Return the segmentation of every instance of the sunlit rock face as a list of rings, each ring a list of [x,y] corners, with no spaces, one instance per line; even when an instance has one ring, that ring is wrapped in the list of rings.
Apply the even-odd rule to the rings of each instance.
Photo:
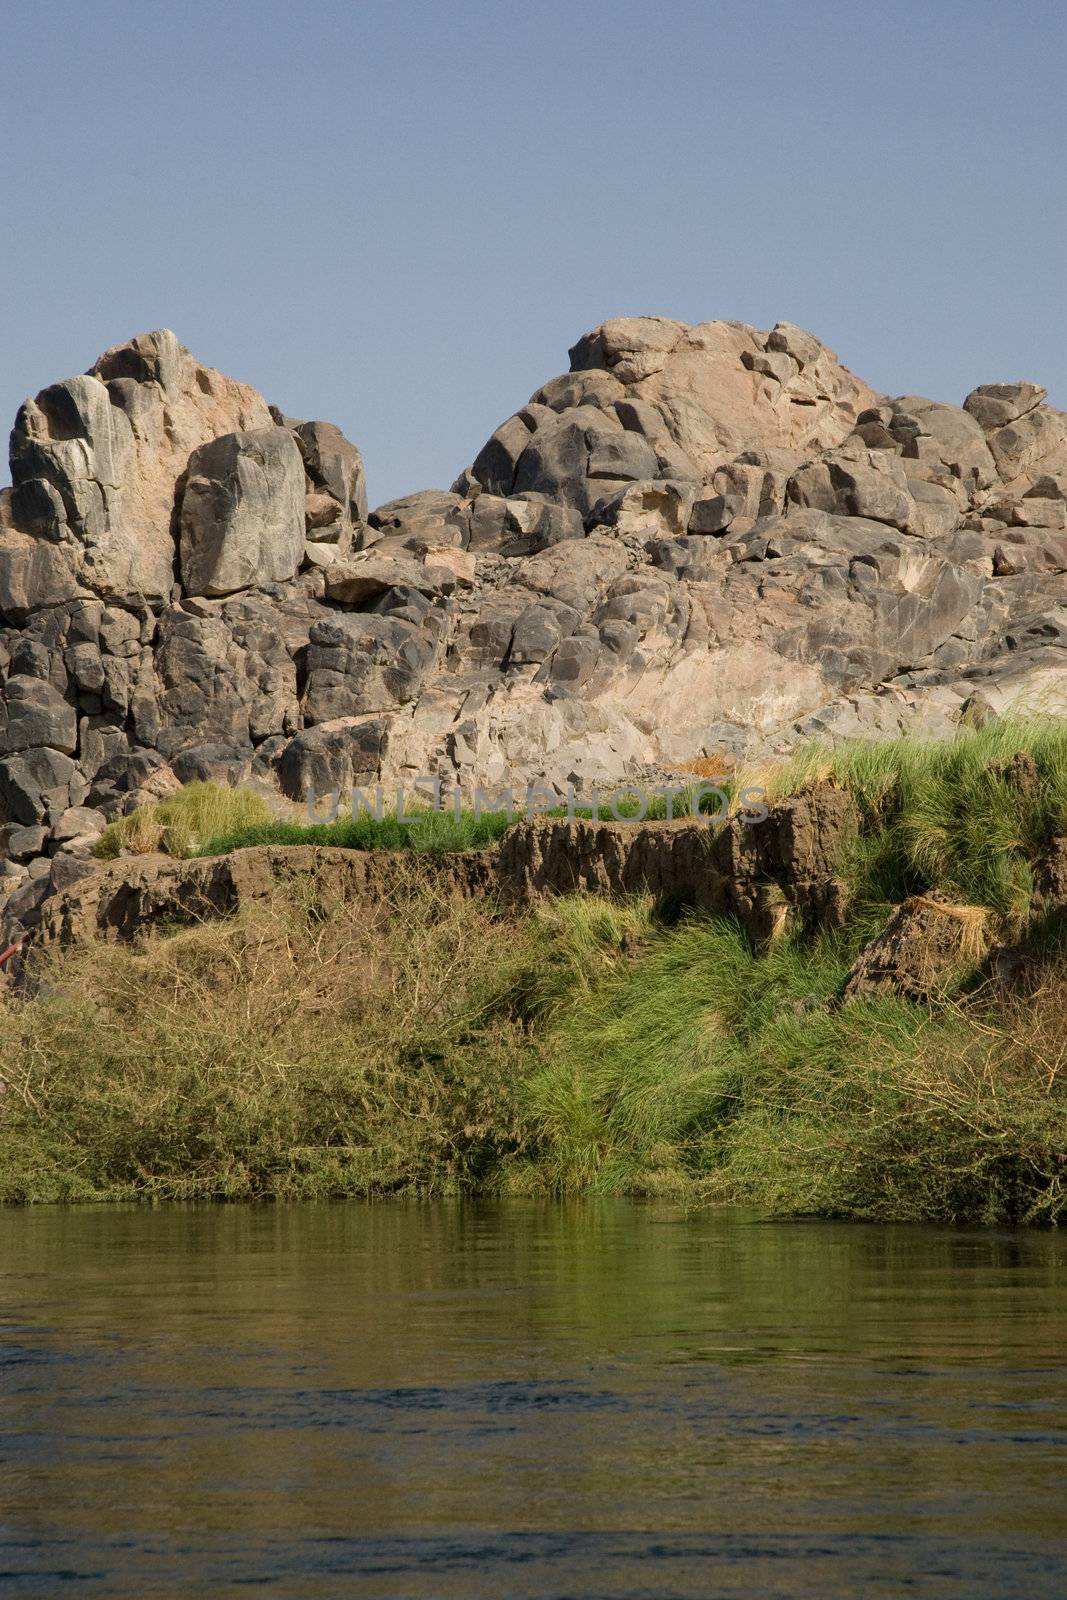
[[[485,443],[451,488],[418,492],[368,512],[360,451],[331,423],[293,419],[248,387],[202,365],[165,329],[107,351],[86,374],[49,386],[20,409],[11,438],[11,488],[0,492],[0,881],[10,916],[30,917],[50,880],[73,873],[108,818],[194,777],[263,783],[284,794],[437,775],[446,787],[537,783],[551,790],[664,779],[693,762],[772,756],[804,737],[948,732],[962,719],[1067,708],[1067,421],[1035,382],[987,383],[956,407],[919,396],[878,396],[814,336],[783,322],[767,333],[738,322],[612,318],[575,343],[568,372],[545,383]]]

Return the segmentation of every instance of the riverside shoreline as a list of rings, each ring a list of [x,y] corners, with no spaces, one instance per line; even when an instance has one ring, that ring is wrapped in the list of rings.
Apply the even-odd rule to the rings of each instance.
[[[326,1197],[487,1192],[667,1195],[691,1204],[739,1201],[773,1213],[990,1223],[1058,1221],[1065,1209],[1064,1023],[1067,1018],[1066,734],[1060,724],[995,725],[939,746],[894,744],[808,753],[775,780],[763,825],[539,820],[509,827],[496,847],[404,852],[265,842],[179,860],[159,853],[101,862],[48,902],[0,1007],[5,1089],[0,1101],[0,1197],[9,1201]]]

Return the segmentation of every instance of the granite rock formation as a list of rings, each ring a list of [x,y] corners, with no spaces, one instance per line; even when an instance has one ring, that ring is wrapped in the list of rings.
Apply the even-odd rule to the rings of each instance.
[[[360,452],[330,423],[290,419],[249,388],[202,366],[165,330],[107,351],[87,374],[51,386],[21,408],[11,438],[12,489],[0,491],[0,874],[8,922],[31,920],[46,893],[74,877],[105,820],[194,777],[259,782],[287,795],[436,774],[450,785],[621,786],[699,759],[774,755],[803,737],[931,733],[1009,712],[1067,711],[1067,421],[1034,382],[983,384],[958,407],[915,396],[876,395],[813,336],[785,322],[766,333],[733,321],[687,325],[649,317],[610,319],[574,345],[569,367],[498,428],[450,489],[416,493],[368,512]]]

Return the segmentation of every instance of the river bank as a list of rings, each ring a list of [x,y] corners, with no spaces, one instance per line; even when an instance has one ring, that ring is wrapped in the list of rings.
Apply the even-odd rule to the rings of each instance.
[[[768,930],[757,895],[750,920],[664,894],[557,893],[506,904],[494,892],[444,893],[428,864],[407,856],[403,874],[360,894],[337,893],[339,870],[283,874],[230,910],[176,929],[166,911],[132,943],[91,933],[39,953],[31,997],[8,994],[0,1012],[5,1093],[0,1098],[0,1198],[13,1202],[567,1192],[670,1196],[689,1203],[742,1202],[775,1213],[995,1223],[1056,1221],[1065,1211],[1063,1061],[1067,1016],[1067,945],[1061,912],[1041,878],[1063,826],[1064,734],[1046,730],[968,736],[924,756],[903,745],[842,752],[833,771],[806,766],[800,791],[845,794],[858,823],[843,831],[829,895],[808,880],[773,887],[784,912]],[[493,853],[470,853],[485,881]],[[249,851],[217,859],[229,872]]]

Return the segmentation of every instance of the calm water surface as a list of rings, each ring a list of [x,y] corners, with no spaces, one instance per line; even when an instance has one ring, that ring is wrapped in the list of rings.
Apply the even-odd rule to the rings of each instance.
[[[294,1596],[522,1600],[533,1598],[928,1596],[997,1600],[1067,1596],[1067,1427],[1064,1423],[1067,1238],[1049,1235],[767,1222],[721,1213],[689,1219],[657,1206],[497,1204],[0,1212],[0,1593],[15,1596]]]

